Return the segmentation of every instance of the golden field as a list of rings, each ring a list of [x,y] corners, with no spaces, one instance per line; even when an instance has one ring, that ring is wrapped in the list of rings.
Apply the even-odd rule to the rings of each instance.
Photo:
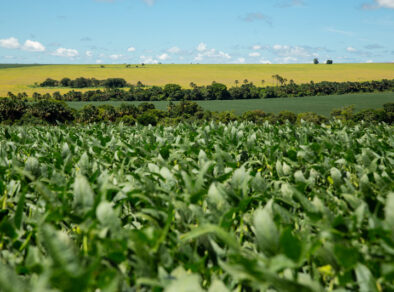
[[[164,85],[168,83],[176,83],[188,88],[191,81],[199,85],[206,85],[216,81],[233,87],[237,79],[241,84],[245,78],[260,86],[263,79],[266,85],[275,84],[272,75],[278,74],[287,79],[292,79],[297,83],[304,83],[312,80],[316,82],[323,81],[363,81],[387,79],[394,79],[394,63],[379,63],[377,64],[337,64],[329,65],[321,64],[317,65],[309,64],[274,65],[253,65],[249,64],[241,65],[149,65],[137,67],[133,64],[129,69],[124,65],[107,65],[103,68],[99,65],[46,65],[12,68],[0,68],[0,96],[6,96],[8,92],[18,93],[25,92],[30,96],[33,92],[50,93],[55,91],[66,92],[70,90],[69,88],[45,88],[35,87],[34,83],[42,83],[47,77],[59,80],[65,77],[74,78],[81,77],[101,79],[112,78],[123,78],[132,85],[140,81],[147,85]]]

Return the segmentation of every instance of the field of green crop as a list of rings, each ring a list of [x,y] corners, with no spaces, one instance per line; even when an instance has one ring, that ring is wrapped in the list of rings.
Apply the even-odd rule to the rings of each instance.
[[[283,110],[287,110],[295,113],[312,112],[328,117],[333,109],[353,105],[356,112],[369,108],[381,108],[384,103],[394,102],[394,93],[386,92],[388,93],[355,94],[322,96],[311,97],[293,98],[254,99],[242,100],[224,100],[202,101],[195,101],[202,107],[207,110],[220,112],[225,111],[233,111],[239,115],[247,111],[259,109],[268,113],[271,112],[276,114]],[[142,102],[107,101],[109,102],[66,102],[69,106],[78,110],[88,104],[92,104],[96,106],[106,104],[115,106],[119,106],[123,103],[128,103],[137,105]],[[164,101],[152,101],[157,109],[166,110],[168,106],[168,102]]]
[[[300,126],[241,123],[220,124],[210,123],[203,126],[180,124],[175,127],[127,127],[122,125],[62,126],[54,127],[0,127],[0,287],[1,291],[199,291],[366,291],[371,292],[394,291],[394,131],[392,126],[360,124],[350,127],[336,121],[324,126],[304,124]]]
[[[265,80],[265,85],[273,85],[275,82],[271,75],[278,74],[289,80],[293,79],[296,83],[307,83],[311,81],[368,81],[394,78],[394,63],[374,64],[341,64],[327,65],[323,64],[317,65],[309,64],[277,65],[258,65],[254,64],[238,65],[196,65],[147,65],[136,68],[133,64],[129,69],[124,65],[107,65],[103,68],[99,65],[52,65],[30,66],[11,68],[0,68],[0,97],[6,96],[8,92],[18,93],[25,92],[30,96],[35,92],[50,93],[57,91],[64,93],[70,90],[69,88],[36,88],[31,86],[35,83],[41,83],[47,78],[52,78],[58,80],[67,77],[74,79],[80,77],[103,79],[119,77],[124,79],[128,82],[134,84],[140,81],[148,85],[164,85],[170,83],[176,83],[188,88],[191,81],[199,85],[211,84],[213,80],[233,87],[235,79],[242,83],[245,78],[257,85],[261,85],[261,80]]]

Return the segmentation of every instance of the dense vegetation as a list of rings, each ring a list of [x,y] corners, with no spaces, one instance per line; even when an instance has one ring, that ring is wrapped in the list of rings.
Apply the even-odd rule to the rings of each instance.
[[[126,86],[127,82],[122,78],[110,78],[103,80],[98,80],[94,78],[88,78],[80,77],[73,80],[69,78],[64,78],[59,81],[49,78],[40,84],[40,87],[59,87],[57,86],[76,88],[98,87],[115,88],[122,88]]]
[[[87,86],[88,82],[106,87],[111,90],[91,90],[84,92],[76,91],[72,90],[64,94],[58,92],[43,94],[35,93],[31,96],[36,100],[54,98],[52,99],[67,101],[101,101],[112,100],[135,101],[147,101],[170,100],[176,101],[183,100],[214,100],[247,99],[289,97],[337,95],[356,93],[394,91],[394,79],[390,80],[359,82],[322,82],[316,83],[312,82],[304,84],[297,84],[282,77],[277,74],[272,76],[276,79],[277,86],[259,87],[245,79],[242,85],[229,88],[223,84],[214,82],[210,85],[206,86],[198,86],[192,82],[190,85],[191,89],[186,89],[177,84],[168,84],[163,87],[155,86],[145,86],[140,82],[136,85],[130,85],[129,90],[121,90],[116,88],[126,86],[126,81],[119,78],[113,78],[101,81],[94,79],[79,78],[72,80],[65,78],[59,83],[70,84],[71,87],[94,87],[97,85],[91,86]],[[43,84],[59,84],[57,80],[47,79]],[[25,97],[24,93],[20,93],[19,97]]]
[[[173,127],[127,127],[123,125],[102,125],[56,127],[6,126],[0,128],[0,286],[5,292],[82,291],[179,291],[279,291],[290,292],[313,291],[394,291],[394,221],[393,128],[387,125],[359,124],[351,127],[336,121],[323,126],[305,123],[301,126],[242,123],[192,125],[183,123]]]
[[[266,121],[273,123],[284,123],[288,121],[291,123],[298,123],[302,120],[320,124],[329,120],[325,117],[321,116],[311,112],[297,114],[287,111],[282,111],[278,114],[266,113],[260,110],[255,110],[246,112],[239,116],[230,111],[216,112],[205,110],[195,102],[188,101],[184,101],[177,103],[169,102],[167,110],[160,110],[155,108],[154,104],[144,102],[136,106],[132,104],[124,104],[116,108],[110,105],[102,105],[97,107],[92,104],[86,105],[81,110],[76,110],[69,107],[63,102],[60,101],[42,100],[32,103],[16,98],[10,99],[6,97],[0,100],[0,123],[7,124],[41,124],[46,123],[50,124],[71,123],[120,122],[130,125],[138,123],[144,125],[154,125],[158,124],[167,125],[172,125],[183,121],[192,122],[199,122],[216,121],[226,123],[233,121],[251,121],[257,123],[263,123]],[[362,121],[375,122],[384,122],[388,124],[392,124],[394,120],[394,103],[387,103],[380,109],[367,109],[355,114],[353,106],[333,110],[331,114],[333,118],[340,119],[349,123]]]

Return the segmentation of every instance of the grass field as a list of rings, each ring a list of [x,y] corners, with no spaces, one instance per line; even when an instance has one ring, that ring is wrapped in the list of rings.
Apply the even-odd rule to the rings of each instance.
[[[247,111],[258,109],[268,112],[277,113],[283,110],[288,110],[295,113],[308,112],[314,112],[328,117],[332,109],[350,105],[354,105],[356,111],[368,108],[379,108],[385,103],[390,102],[394,102],[394,93],[386,92],[388,93],[356,94],[340,95],[292,98],[257,99],[241,100],[230,100],[198,101],[196,102],[206,110],[217,111],[223,111],[227,110],[234,111],[237,115]],[[80,109],[84,106],[90,103],[96,105],[109,104],[114,106],[118,106],[125,102],[119,101],[109,101],[107,102],[67,102],[71,107],[76,109]],[[152,102],[159,109],[166,110],[169,102],[163,101]],[[126,102],[137,105],[142,102]]]
[[[100,65],[46,65],[9,68],[4,65],[0,65],[0,96],[6,96],[9,91],[14,93],[25,92],[30,95],[34,92],[44,93],[57,91],[66,92],[70,90],[69,88],[52,89],[46,88],[33,88],[34,83],[40,83],[48,77],[59,80],[64,77],[74,78],[81,77],[103,79],[115,77],[123,78],[134,85],[138,80],[148,85],[163,85],[169,83],[176,83],[188,88],[190,81],[200,85],[210,84],[213,80],[233,87],[235,79],[241,82],[246,78],[259,86],[264,79],[266,85],[273,84],[272,74],[278,74],[288,79],[292,79],[297,83],[303,83],[311,81],[362,81],[388,79],[394,79],[394,63],[383,63],[381,64],[340,64],[328,65],[322,64],[318,65],[308,64],[274,65],[148,65],[128,68],[124,65],[105,65],[105,68],[100,68]]]

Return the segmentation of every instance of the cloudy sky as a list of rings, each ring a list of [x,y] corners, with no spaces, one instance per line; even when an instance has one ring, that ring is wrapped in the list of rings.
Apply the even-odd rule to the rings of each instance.
[[[0,63],[159,63],[310,63],[316,56],[322,61],[332,59],[336,62],[394,62],[394,0],[33,0],[0,1]]]

